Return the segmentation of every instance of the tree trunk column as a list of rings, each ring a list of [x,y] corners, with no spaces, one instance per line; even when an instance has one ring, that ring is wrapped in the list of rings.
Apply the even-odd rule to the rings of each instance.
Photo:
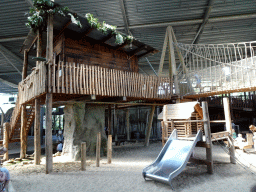
[[[35,160],[35,165],[39,165],[40,163],[41,149],[40,132],[40,103],[38,99],[35,99],[35,113],[34,130],[34,144]]]
[[[46,130],[45,141],[45,145],[46,163],[46,174],[51,173],[53,169],[53,165],[52,148],[52,95],[51,93],[47,93],[46,96]]]
[[[26,157],[27,139],[26,130],[27,119],[26,110],[26,106],[24,105],[22,105],[21,110],[21,126],[20,137],[21,145],[20,154],[20,158],[22,159]]]

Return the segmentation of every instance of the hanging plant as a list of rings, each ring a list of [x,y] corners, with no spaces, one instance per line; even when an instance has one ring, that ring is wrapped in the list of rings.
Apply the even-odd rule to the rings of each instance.
[[[85,16],[88,22],[91,26],[91,27],[95,28],[101,32],[106,35],[110,31],[114,36],[115,34],[115,39],[116,39],[115,43],[120,44],[124,43],[126,41],[128,43],[132,43],[134,37],[130,35],[128,36],[123,35],[116,31],[116,29],[117,27],[112,25],[106,24],[104,20],[101,24],[98,20],[98,19],[93,16],[93,14],[87,13]]]
[[[72,23],[74,23],[80,27],[82,27],[81,23],[80,22],[77,17],[70,13],[67,13],[69,9],[67,8],[69,7],[58,7],[50,0],[33,0],[33,6],[29,11],[27,14],[29,15],[27,19],[28,19],[28,23],[27,21],[26,26],[32,29],[33,29],[34,32],[38,29],[40,28],[45,29],[47,24],[47,19],[48,15],[53,15],[57,14],[63,16],[67,16],[68,14],[71,18]]]

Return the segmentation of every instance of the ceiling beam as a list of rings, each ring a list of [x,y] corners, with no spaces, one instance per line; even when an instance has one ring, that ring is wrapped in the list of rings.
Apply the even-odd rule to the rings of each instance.
[[[13,75],[20,74],[20,73],[16,71],[11,71],[13,72],[6,72],[0,73],[0,76]],[[28,70],[27,72],[29,73],[33,71]]]
[[[18,88],[18,85],[5,80],[1,78],[0,77],[0,82],[5,84],[13,88]]]
[[[196,35],[195,36],[193,42],[192,40],[192,44],[196,44],[198,43],[203,32],[205,26],[208,21],[210,15],[210,11],[211,12],[214,1],[215,0],[209,0],[209,2],[206,10],[204,15],[203,22],[200,26],[198,30]]]
[[[129,29],[129,25],[128,21],[125,7],[124,0],[119,0],[119,2],[121,9],[123,17],[124,25],[125,25],[124,29],[125,29],[127,33],[131,35],[131,33]]]
[[[10,51],[0,44],[0,52],[3,56],[9,63],[10,64],[14,67],[12,68],[16,68],[14,69],[19,72],[20,75],[22,75],[22,72],[18,69],[14,63],[9,60],[9,59],[5,54],[5,53],[9,55],[11,57],[12,57],[17,60],[22,63],[22,61],[21,59]],[[22,64],[20,65],[23,66]]]
[[[5,42],[16,41],[21,40],[25,40],[27,36],[20,36],[22,37],[18,37],[4,38],[0,39],[0,43]]]
[[[203,23],[203,19],[194,19],[192,20],[174,21],[170,22],[154,23],[148,24],[134,25],[130,25],[129,28],[130,29],[150,28],[160,27],[175,26],[183,26],[188,25],[199,24]],[[245,19],[255,19],[256,17],[256,13],[252,13],[254,14],[247,14],[239,15],[227,16],[210,18],[208,19],[208,23],[212,23],[221,22],[238,20]],[[126,28],[123,26],[121,27],[117,27],[118,30],[121,30]]]

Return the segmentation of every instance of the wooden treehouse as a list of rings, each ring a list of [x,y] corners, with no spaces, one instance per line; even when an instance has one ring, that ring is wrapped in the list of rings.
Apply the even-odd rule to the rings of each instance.
[[[155,54],[157,50],[135,39],[131,42],[116,43],[114,35],[110,32],[104,34],[96,29],[91,27],[86,18],[79,18],[83,27],[80,28],[72,23],[70,18],[57,16],[55,15],[48,18],[47,32],[39,31],[36,33],[30,32],[21,49],[24,55],[23,80],[19,83],[18,90],[18,96],[15,108],[10,123],[5,125],[6,134],[5,141],[8,148],[8,143],[21,141],[21,158],[25,157],[26,149],[26,140],[29,129],[34,121],[35,131],[35,148],[36,154],[40,149],[39,134],[40,118],[40,105],[46,104],[46,158],[49,165],[46,172],[51,172],[52,144],[52,127],[51,114],[53,105],[65,105],[65,103],[80,101],[85,101],[97,103],[107,103],[116,102],[126,103],[132,101],[137,101],[149,103],[168,103],[172,97],[172,90],[170,84],[170,79],[156,76],[146,76],[139,73],[138,60],[143,57],[149,54]],[[27,76],[28,60],[36,56],[36,65],[31,73]],[[39,161],[38,153],[35,158],[35,162]],[[36,45],[36,52],[30,48]]]
[[[179,137],[190,137],[195,136],[198,131],[201,130],[203,131],[203,121],[199,121],[203,119],[203,114],[202,109],[199,104],[198,102],[188,102],[184,103],[180,103],[167,105],[164,108],[163,112],[159,115],[158,119],[162,120],[161,125],[162,123],[162,139],[164,144],[168,139],[173,130],[176,129]]]

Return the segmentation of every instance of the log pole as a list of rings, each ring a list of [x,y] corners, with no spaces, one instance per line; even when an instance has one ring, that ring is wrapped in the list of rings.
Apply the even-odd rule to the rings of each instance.
[[[35,148],[34,146],[35,158],[34,156],[35,161],[35,165],[40,165],[41,149],[40,132],[40,104],[39,99],[35,99],[35,113],[34,130],[34,144]]]
[[[108,135],[108,139],[107,152],[107,163],[110,164],[111,164],[112,160],[112,135]]]
[[[150,117],[149,115],[148,123],[147,132],[145,140],[144,146],[149,146],[149,141],[151,133],[152,128],[152,124],[155,110],[155,106],[154,104],[151,108]]]
[[[86,170],[86,142],[82,142],[81,145],[81,170],[84,171]]]
[[[96,151],[96,167],[99,167],[100,165],[100,153],[101,139],[101,134],[100,131],[97,135]]]
[[[53,168],[53,161],[52,152],[53,154],[52,147],[52,95],[51,93],[47,93],[46,96],[46,114],[45,112],[46,120],[46,128],[45,141],[45,145],[46,163],[46,174],[48,174],[52,172]]]
[[[27,145],[26,140],[27,142],[26,135],[27,137],[26,132],[26,124],[27,118],[26,111],[26,107],[27,106],[23,105],[21,107],[21,124],[20,139],[21,143],[20,154],[20,158],[22,159],[26,157],[26,143]]]
[[[231,136],[232,136],[232,128],[231,115],[230,111],[229,98],[225,97],[226,98],[223,98],[224,111],[226,123],[226,131],[228,131],[230,136],[229,137],[228,142],[229,140],[229,146],[230,158],[230,162],[234,164],[236,163],[234,156],[235,158],[235,148],[233,142],[233,140]]]
[[[3,143],[4,141],[3,145],[7,150],[8,151],[4,154],[4,158],[2,159],[7,160],[9,159],[8,149],[9,139],[9,134],[10,124],[8,123],[4,123],[3,125],[4,135],[4,139]]]
[[[202,102],[203,114],[204,126],[204,130],[206,139],[206,143],[209,147],[210,148],[206,148],[206,159],[208,163],[207,166],[207,172],[211,174],[213,174],[213,166],[212,149],[211,132],[210,125],[210,121],[208,109],[208,105],[207,102]]]

